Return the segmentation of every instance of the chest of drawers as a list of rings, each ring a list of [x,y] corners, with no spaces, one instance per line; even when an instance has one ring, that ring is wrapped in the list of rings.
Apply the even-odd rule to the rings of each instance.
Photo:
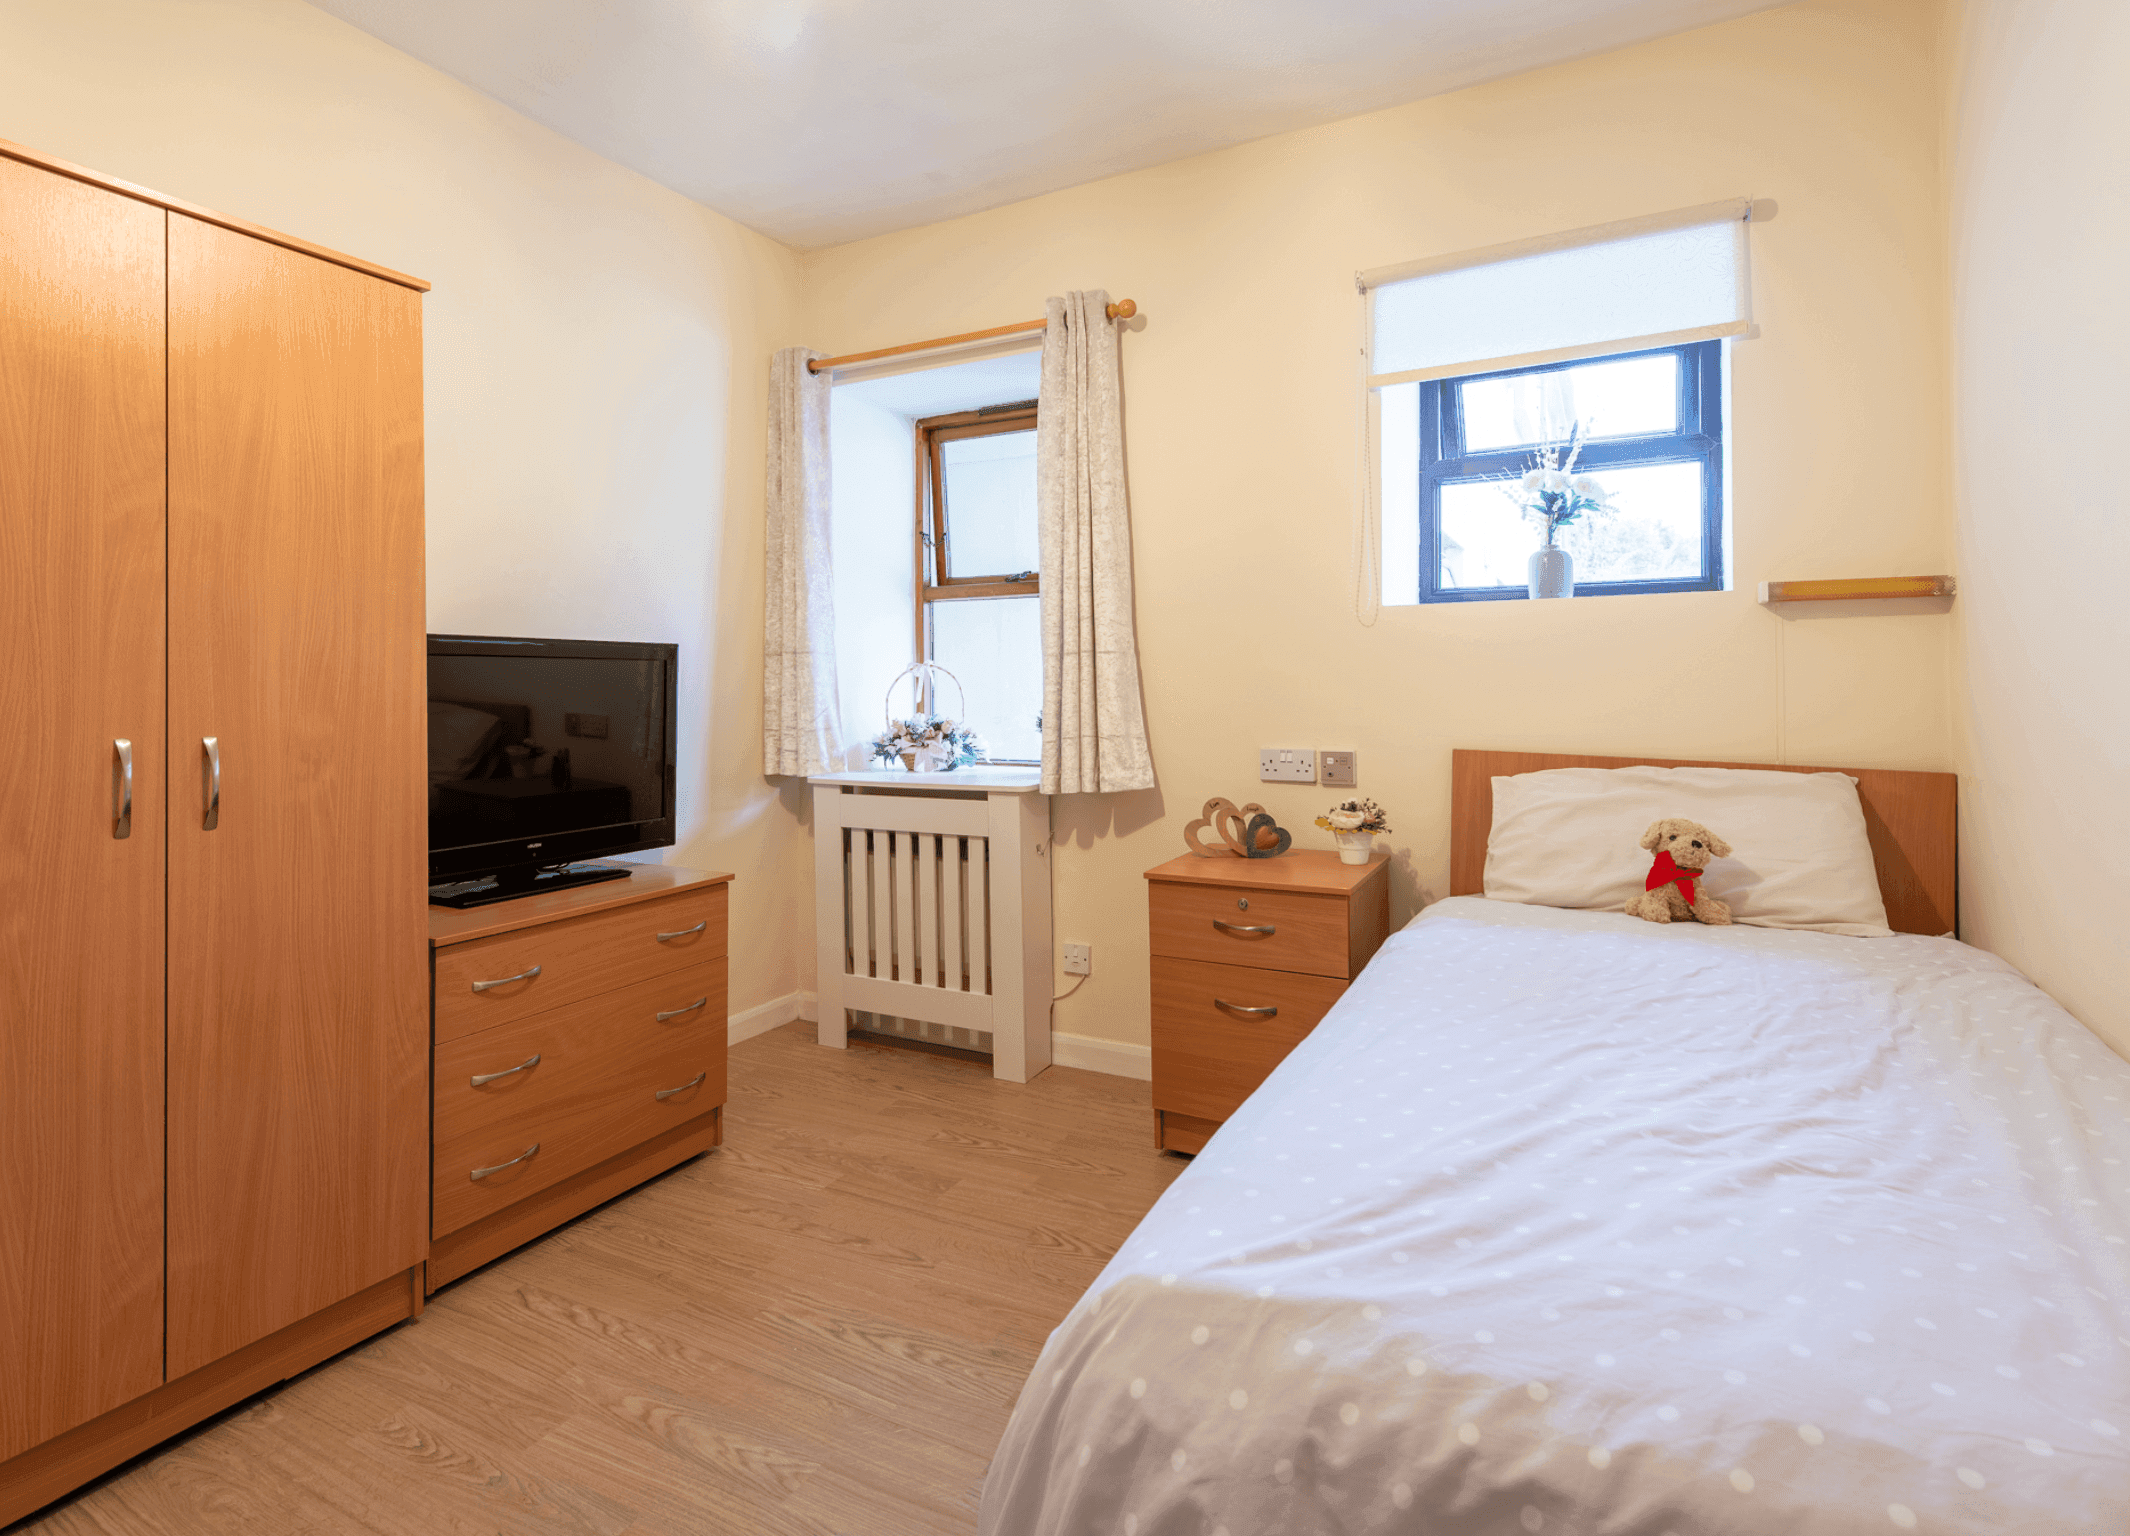
[[[431,909],[433,1032],[430,1290],[436,1288],[722,1140],[722,1105],[726,1097],[728,876],[643,865],[629,879],[460,912]]]
[[[1343,865],[1333,853],[1302,851],[1267,860],[1209,859],[1190,854],[1148,870],[1151,963],[1153,1096],[1157,1147],[1195,1153],[1334,1004],[1388,934],[1388,856],[1360,865]]]

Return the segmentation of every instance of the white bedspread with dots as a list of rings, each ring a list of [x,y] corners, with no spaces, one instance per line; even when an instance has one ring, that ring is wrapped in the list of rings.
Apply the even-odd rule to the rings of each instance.
[[[1318,1533],[1803,1536],[1896,1532],[2130,1533],[2130,1067],[2006,963],[1951,940],[1698,927],[1459,898],[1440,902],[1389,942],[1339,1004],[1177,1180],[1049,1341],[994,1459],[981,1506],[984,1536],[1313,1536]]]

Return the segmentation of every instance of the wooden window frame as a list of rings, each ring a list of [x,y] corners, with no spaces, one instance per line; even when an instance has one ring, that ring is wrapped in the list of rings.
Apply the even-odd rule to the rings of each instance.
[[[1423,382],[1419,391],[1419,603],[1529,600],[1526,586],[1453,588],[1441,586],[1441,493],[1444,482],[1469,480],[1480,474],[1505,477],[1521,474],[1530,464],[1530,446],[1504,452],[1465,452],[1460,386],[1486,379],[1545,373],[1625,358],[1670,354],[1678,357],[1678,428],[1672,432],[1586,442],[1577,466],[1579,472],[1693,461],[1702,467],[1702,574],[1691,578],[1613,582],[1576,581],[1577,597],[1722,590],[1725,575],[1723,342],[1708,341],[1572,360],[1562,363]]]
[[[1041,597],[1039,572],[954,574],[946,518],[942,446],[949,441],[1035,430],[1038,410],[1034,400],[919,419],[915,424],[916,518],[914,541],[916,655],[923,660],[932,659],[931,610],[935,602],[1002,597]],[[921,708],[932,708],[932,701],[921,694]]]

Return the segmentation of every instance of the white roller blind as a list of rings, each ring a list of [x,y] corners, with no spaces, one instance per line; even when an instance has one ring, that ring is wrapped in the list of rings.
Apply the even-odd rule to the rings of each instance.
[[[1741,199],[1362,273],[1359,280],[1370,301],[1368,383],[1370,387],[1531,366],[1593,355],[1753,334],[1747,237],[1753,204]]]

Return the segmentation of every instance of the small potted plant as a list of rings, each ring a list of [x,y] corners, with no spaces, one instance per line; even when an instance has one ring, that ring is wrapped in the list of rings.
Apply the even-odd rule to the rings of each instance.
[[[1366,864],[1372,855],[1374,836],[1391,832],[1385,812],[1372,800],[1347,800],[1315,819],[1315,825],[1332,833],[1337,844],[1341,861],[1348,864]]]
[[[1538,518],[1544,525],[1544,544],[1528,558],[1528,595],[1533,599],[1574,596],[1573,563],[1569,552],[1555,544],[1559,530],[1586,515],[1600,515],[1612,511],[1609,493],[1595,477],[1573,473],[1582,448],[1583,425],[1579,421],[1565,444],[1545,443],[1533,455],[1531,469],[1503,485],[1504,494],[1526,515]]]

